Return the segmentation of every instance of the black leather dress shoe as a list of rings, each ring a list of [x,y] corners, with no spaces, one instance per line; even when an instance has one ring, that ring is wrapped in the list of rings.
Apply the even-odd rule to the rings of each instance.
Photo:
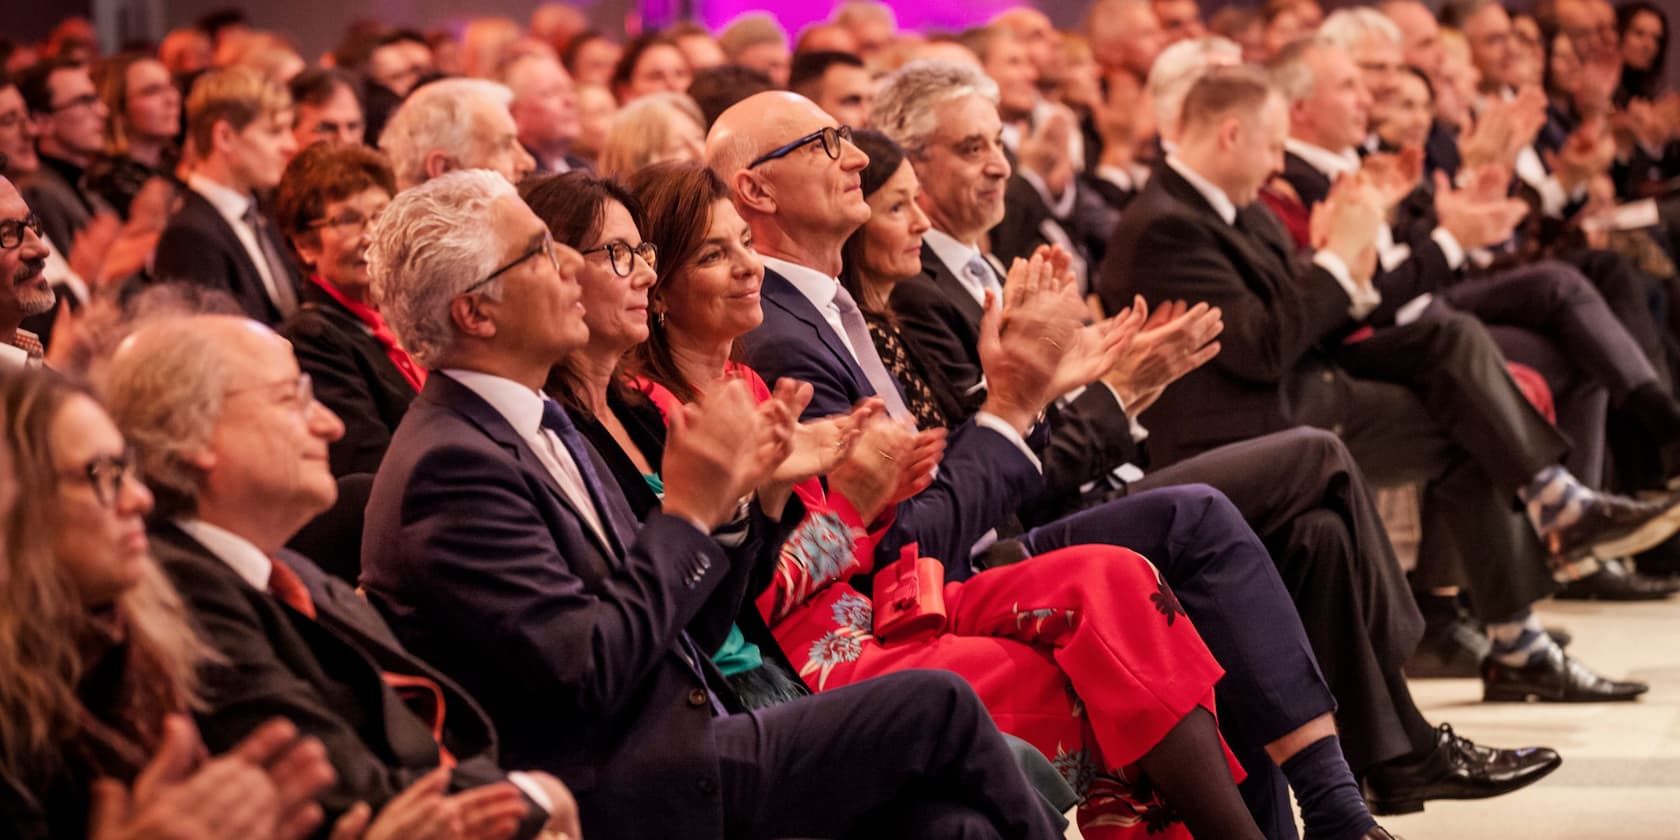
[[[1437,728],[1435,749],[1421,757],[1396,760],[1377,765],[1366,773],[1363,788],[1373,813],[1380,816],[1410,813],[1422,810],[1424,801],[1438,799],[1479,799],[1501,795],[1529,785],[1549,774],[1561,764],[1561,757],[1549,748],[1498,749],[1480,746],[1454,733],[1450,725],[1442,724]]]
[[[1591,557],[1606,560],[1637,554],[1659,544],[1680,530],[1680,494],[1670,494],[1656,501],[1641,501],[1618,495],[1595,493],[1585,502],[1578,521],[1550,532],[1545,538],[1555,566],[1569,566]]]
[[[1377,826],[1363,836],[1362,840],[1399,840],[1401,839],[1389,832],[1381,826]]]
[[[1555,596],[1561,600],[1645,601],[1665,599],[1680,591],[1680,579],[1651,577],[1629,570],[1620,560],[1605,561],[1598,572],[1568,583]]]
[[[1553,648],[1537,663],[1522,667],[1509,666],[1490,658],[1483,663],[1484,702],[1491,702],[1586,702],[1631,701],[1650,690],[1647,684],[1635,681],[1617,681],[1604,678],[1557,648]]]

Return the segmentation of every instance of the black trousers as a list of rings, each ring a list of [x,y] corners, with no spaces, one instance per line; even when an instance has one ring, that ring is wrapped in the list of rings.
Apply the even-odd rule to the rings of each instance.
[[[1129,486],[1132,493],[1181,484],[1205,483],[1224,493],[1265,545],[1298,612],[1323,677],[1337,700],[1336,719],[1344,753],[1356,775],[1378,763],[1434,746],[1434,730],[1414,703],[1401,668],[1422,636],[1423,622],[1364,479],[1349,451],[1332,432],[1303,427],[1215,449],[1153,472]]]
[[[1173,590],[1213,656],[1227,672],[1215,689],[1220,728],[1249,777],[1239,787],[1258,826],[1271,840],[1286,840],[1297,836],[1285,781],[1265,751],[1265,745],[1336,709],[1336,701],[1324,680],[1294,604],[1264,546],[1229,500],[1209,485],[1192,484],[1139,492],[1100,504],[1027,532],[1019,538],[1030,555],[1081,544],[1107,544],[1130,548],[1152,561]]]
[[[1516,491],[1545,467],[1560,463],[1569,449],[1566,439],[1529,404],[1506,371],[1504,358],[1485,328],[1472,315],[1445,310],[1411,324],[1382,329],[1368,339],[1339,347],[1336,359],[1352,377],[1342,417],[1297,418],[1314,426],[1334,426],[1368,478],[1379,486],[1424,482],[1423,525],[1420,578],[1425,583],[1467,581],[1477,615],[1487,621],[1506,621],[1555,590],[1540,542],[1516,507]]]
[[[945,671],[902,671],[761,710],[715,719],[713,733],[719,757],[727,838],[773,838],[788,837],[1013,839],[1053,840],[1062,836],[1018,765],[982,703],[961,677]]]

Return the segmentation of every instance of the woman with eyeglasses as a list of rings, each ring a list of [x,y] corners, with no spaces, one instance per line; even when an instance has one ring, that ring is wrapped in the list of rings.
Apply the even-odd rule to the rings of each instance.
[[[1082,797],[1078,818],[1086,839],[1141,835],[1253,838],[1261,836],[1235,789],[1235,764],[1223,748],[1212,713],[1212,688],[1221,671],[1150,564],[1123,548],[1081,546],[936,587],[944,598],[945,621],[924,633],[880,640],[884,581],[918,560],[912,547],[892,565],[876,564],[875,545],[893,519],[896,504],[927,488],[939,451],[918,449],[912,430],[885,418],[878,405],[867,404],[848,418],[801,425],[801,435],[837,438],[828,456],[819,445],[807,448],[810,478],[793,484],[806,516],[780,548],[773,571],[748,592],[783,653],[809,688],[818,692],[905,668],[936,668],[959,673],[976,689],[1002,730],[1029,742],[1056,766]],[[627,366],[664,417],[718,383],[736,377],[752,384],[761,401],[776,398],[752,370],[731,359],[735,341],[760,324],[763,265],[725,184],[700,164],[663,164],[636,174],[628,185],[647,217],[636,229],[658,248],[654,283],[646,289],[648,339],[633,349]],[[842,143],[844,136],[831,130],[803,142]],[[1177,824],[1163,800],[1184,816],[1189,826]],[[768,153],[785,156],[796,143]]]
[[[314,144],[301,151],[289,164],[280,183],[276,204],[279,226],[311,276],[300,292],[300,310],[282,326],[281,333],[292,342],[301,370],[312,378],[318,399],[342,419],[347,433],[328,448],[333,476],[376,472],[398,422],[423,384],[426,374],[397,343],[371,298],[365,254],[371,225],[396,192],[393,170],[378,151],[352,144]]]
[[[319,742],[298,742],[295,726],[271,722],[226,758],[206,762],[187,714],[195,700],[197,666],[210,654],[189,623],[180,599],[149,555],[143,518],[152,508],[152,495],[137,479],[123,437],[91,393],[48,371],[25,371],[0,376],[0,450],[10,455],[6,504],[0,504],[0,727],[0,823],[22,840],[132,840],[190,835],[216,840],[287,840],[304,836],[320,824],[322,814],[310,800],[332,777]],[[147,780],[130,803],[128,790]]]

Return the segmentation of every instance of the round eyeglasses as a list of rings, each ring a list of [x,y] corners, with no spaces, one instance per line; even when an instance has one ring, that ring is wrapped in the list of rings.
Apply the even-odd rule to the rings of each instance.
[[[634,257],[640,257],[649,268],[657,270],[657,249],[653,242],[645,242],[633,247],[622,241],[612,241],[597,247],[582,251],[581,255],[586,257],[591,254],[605,251],[608,255],[613,272],[620,277],[628,277],[634,270]]]
[[[852,138],[852,130],[850,126],[828,126],[773,150],[753,160],[746,168],[751,169],[768,162],[784,157],[809,144],[820,140],[824,150],[830,159],[838,159],[842,150],[842,141],[850,142]]]

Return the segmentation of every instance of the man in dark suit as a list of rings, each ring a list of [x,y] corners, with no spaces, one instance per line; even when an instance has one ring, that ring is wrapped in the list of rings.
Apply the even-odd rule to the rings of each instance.
[[[208,747],[228,749],[273,716],[283,716],[324,744],[338,780],[320,799],[332,820],[364,801],[399,825],[408,809],[426,805],[458,813],[475,838],[515,829],[528,838],[546,826],[577,833],[569,792],[556,779],[540,774],[504,774],[497,763],[496,733],[473,699],[443,675],[404,650],[376,612],[348,586],[282,546],[302,525],[332,503],[337,487],[325,466],[325,445],[342,433],[342,424],[314,399],[286,341],[261,325],[239,316],[197,316],[155,323],[138,331],[111,362],[106,393],[113,417],[140,453],[143,472],[158,501],[150,531],[158,558],[183,598],[204,639],[214,645],[221,660],[207,668],[199,723]],[[422,778],[448,767],[447,778]]]
[[[36,126],[39,167],[18,182],[18,186],[40,219],[46,236],[61,253],[68,253],[78,232],[98,213],[111,211],[104,201],[85,187],[83,177],[88,166],[101,151],[108,114],[86,67],[60,59],[49,59],[31,68],[16,81]]]
[[[298,273],[276,228],[259,205],[255,193],[277,186],[287,162],[297,149],[291,130],[291,99],[285,88],[247,71],[235,69],[209,72],[196,81],[186,103],[188,130],[196,158],[180,205],[158,240],[153,273],[159,281],[182,281],[228,292],[250,318],[272,326],[291,316],[298,309]]]
[[[1333,703],[1286,591],[1262,546],[1227,500],[1207,486],[1162,489],[1106,503],[1021,534],[1017,540],[1027,556],[1081,544],[1120,545],[1143,553],[1158,565],[1227,674],[1219,688],[1222,729],[1250,775],[1242,789],[1256,822],[1271,837],[1294,832],[1286,795],[1291,786],[1310,807],[1306,819],[1313,833],[1332,825],[1358,836],[1386,837],[1361,800],[1333,729]],[[836,280],[845,239],[869,218],[869,207],[855,187],[867,157],[839,134],[833,118],[797,94],[774,92],[751,97],[721,115],[708,138],[707,162],[727,183],[765,261],[764,323],[742,341],[746,362],[767,378],[791,377],[812,384],[816,394],[806,416],[836,414],[862,398],[879,395],[893,412],[903,412],[902,397],[870,341],[860,311]],[[944,563],[948,580],[976,574],[972,557],[981,538],[1043,489],[1042,465],[1026,442],[1040,411],[1065,388],[1024,360],[1045,352],[1034,334],[1005,331],[987,375],[987,396],[974,417],[953,429],[934,484],[898,507],[895,524],[878,545],[877,556],[911,541]],[[928,153],[998,155],[995,131],[971,136]],[[974,70],[945,64],[938,72],[973,80]],[[879,102],[877,123],[890,126],[898,118]],[[1270,627],[1264,635],[1243,628]]]
[[[1469,252],[1505,241],[1528,205],[1502,196],[1480,198],[1474,189],[1451,189],[1435,197],[1440,213],[1428,212],[1406,230],[1378,228],[1378,269],[1373,281],[1383,301],[1366,319],[1377,328],[1430,315],[1431,301],[1481,317],[1507,357],[1541,371],[1555,370],[1561,356],[1566,377],[1548,379],[1576,448],[1573,471],[1589,486],[1601,486],[1605,399],[1641,421],[1651,439],[1659,444],[1680,441],[1680,407],[1660,384],[1657,372],[1590,282],[1571,266],[1549,261],[1468,280],[1460,277]],[[1290,102],[1291,122],[1283,177],[1299,200],[1266,196],[1270,206],[1305,222],[1308,213],[1328,196],[1334,178],[1361,170],[1357,146],[1365,141],[1371,98],[1350,53],[1332,42],[1302,42],[1275,55],[1268,66]],[[1605,568],[1581,583],[1624,598],[1661,598],[1680,587]],[[1400,200],[1414,181],[1401,157],[1370,157],[1368,170],[1383,164],[1388,200]]]
[[[663,456],[664,505],[638,526],[622,494],[562,408],[540,392],[552,366],[587,338],[576,275],[582,257],[552,241],[545,226],[495,173],[452,172],[401,194],[386,210],[369,253],[374,286],[393,328],[431,375],[398,429],[375,482],[363,539],[365,590],[405,641],[480,697],[508,743],[510,761],[555,772],[574,789],[592,836],[935,836],[1051,838],[1055,831],[973,691],[952,675],[914,671],[746,713],[703,651],[716,650],[739,611],[753,564],[725,552],[710,532],[736,516],[741,502],[781,458],[756,456],[767,439],[792,432],[790,415],[779,429],[768,424],[777,404],[758,411],[741,382],[714,395],[672,430]],[[787,491],[759,493],[743,514],[769,522],[787,502]]]
[[[1224,351],[1215,361],[1188,376],[1157,402],[1152,445],[1171,459],[1302,423],[1333,428],[1374,481],[1427,481],[1425,551],[1453,551],[1470,579],[1496,648],[1483,667],[1487,698],[1629,699],[1645,691],[1642,684],[1607,681],[1566,657],[1535,621],[1528,605],[1551,590],[1541,540],[1562,560],[1579,560],[1672,527],[1668,505],[1641,504],[1588,491],[1557,464],[1566,443],[1527,403],[1504,372],[1503,359],[1475,320],[1452,312],[1347,345],[1339,341],[1380,299],[1369,282],[1377,260],[1373,244],[1382,216],[1380,202],[1359,180],[1346,180],[1321,207],[1315,233],[1321,246],[1310,265],[1299,265],[1280,225],[1254,197],[1269,174],[1279,168],[1289,124],[1287,106],[1260,74],[1243,68],[1212,71],[1192,88],[1180,120],[1182,140],[1116,231],[1099,290],[1111,310],[1142,294],[1154,301],[1191,298],[1219,306],[1225,313]],[[1525,517],[1510,513],[1513,497],[1524,504]]]

